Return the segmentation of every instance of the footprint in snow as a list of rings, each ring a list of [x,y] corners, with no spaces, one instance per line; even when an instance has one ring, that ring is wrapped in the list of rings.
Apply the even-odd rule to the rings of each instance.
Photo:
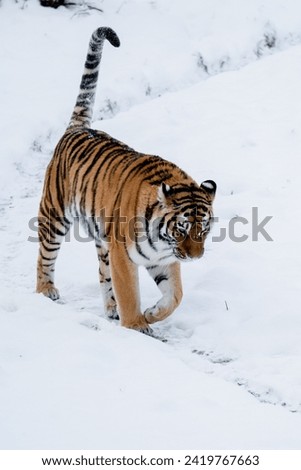
[[[204,357],[214,364],[220,364],[224,365],[230,363],[234,361],[234,358],[232,358],[225,356],[215,355],[213,351],[210,351],[208,352],[204,350],[193,349],[191,353],[196,354]]]

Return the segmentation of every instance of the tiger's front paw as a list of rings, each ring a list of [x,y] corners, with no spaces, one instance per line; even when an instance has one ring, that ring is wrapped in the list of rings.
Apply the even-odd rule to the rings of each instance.
[[[159,314],[160,309],[155,305],[155,306],[149,308],[145,310],[144,314],[146,321],[150,324],[157,322],[158,320],[159,319],[155,317]]]
[[[153,331],[147,322],[144,316],[142,315],[141,314],[138,318],[133,321],[129,322],[122,322],[122,326],[132,329],[133,329],[142,333],[152,336]]]

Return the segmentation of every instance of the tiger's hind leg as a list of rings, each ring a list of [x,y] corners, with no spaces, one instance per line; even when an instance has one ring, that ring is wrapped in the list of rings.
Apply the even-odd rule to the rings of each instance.
[[[152,307],[147,309],[144,313],[147,322],[151,324],[163,320],[169,316],[181,302],[182,296],[182,289],[180,267],[180,263],[176,262],[166,266],[154,266],[147,268],[149,273],[156,283],[162,294],[161,299]]]
[[[109,259],[109,251],[96,242],[96,246],[99,263],[99,279],[103,297],[105,312],[109,318],[118,320],[119,316],[117,310],[117,304],[114,293],[112,283],[111,273]]]
[[[37,268],[37,282],[36,291],[43,294],[53,300],[57,300],[59,297],[59,292],[54,283],[55,264],[61,244],[64,238],[69,231],[72,222],[71,222],[65,217],[60,217],[55,214],[55,210],[47,218],[43,215],[39,214],[39,240],[40,244]]]

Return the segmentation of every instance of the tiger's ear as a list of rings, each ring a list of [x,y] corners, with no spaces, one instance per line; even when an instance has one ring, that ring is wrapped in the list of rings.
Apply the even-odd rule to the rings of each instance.
[[[166,199],[172,195],[172,188],[167,184],[163,182],[159,188],[158,189],[158,200],[161,204],[166,205]]]
[[[206,193],[210,195],[212,200],[214,199],[217,187],[216,183],[212,180],[205,180],[207,181],[203,181],[200,186]]]

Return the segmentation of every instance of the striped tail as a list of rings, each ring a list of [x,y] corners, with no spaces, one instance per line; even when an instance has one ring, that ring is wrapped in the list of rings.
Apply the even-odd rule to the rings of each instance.
[[[106,38],[114,47],[119,47],[120,43],[118,36],[111,28],[105,27],[100,27],[92,34],[86,59],[84,72],[82,78],[79,92],[75,106],[68,128],[77,126],[85,128],[89,128],[91,125],[98,78],[100,61],[101,61],[103,45]]]

